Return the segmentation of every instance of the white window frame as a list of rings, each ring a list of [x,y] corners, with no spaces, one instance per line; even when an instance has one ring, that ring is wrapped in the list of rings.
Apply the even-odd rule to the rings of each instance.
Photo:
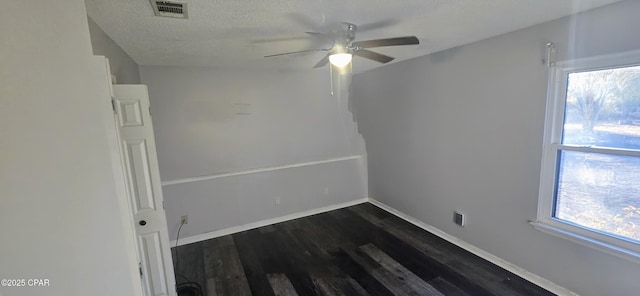
[[[542,162],[539,191],[537,220],[530,223],[538,230],[563,238],[624,258],[640,262],[640,244],[624,238],[591,229],[563,220],[553,217],[557,173],[559,162],[559,152],[563,150],[570,151],[636,156],[640,157],[640,151],[636,151],[620,149],[598,148],[579,145],[570,145],[562,144],[562,135],[565,111],[568,75],[575,72],[590,71],[632,66],[640,66],[640,51],[633,51],[624,53],[574,60],[559,62],[549,70]]]

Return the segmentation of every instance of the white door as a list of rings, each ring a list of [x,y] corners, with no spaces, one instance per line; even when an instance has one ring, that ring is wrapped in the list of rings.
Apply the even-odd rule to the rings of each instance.
[[[140,263],[143,288],[145,295],[151,296],[166,295],[175,295],[175,282],[171,256],[167,226],[164,208],[154,136],[150,113],[150,104],[146,85],[114,85],[114,106],[116,113],[116,122],[122,147],[122,151],[127,178],[131,210],[135,225]]]

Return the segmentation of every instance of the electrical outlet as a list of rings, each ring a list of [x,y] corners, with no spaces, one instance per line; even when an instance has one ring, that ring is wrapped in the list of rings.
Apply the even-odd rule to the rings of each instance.
[[[181,217],[181,224],[188,224],[188,216],[186,215],[182,216]]]

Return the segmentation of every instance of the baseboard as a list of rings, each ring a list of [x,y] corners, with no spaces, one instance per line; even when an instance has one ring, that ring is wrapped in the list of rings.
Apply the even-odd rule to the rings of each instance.
[[[342,203],[330,205],[301,212],[294,213],[283,216],[262,220],[242,225],[214,231],[187,237],[178,239],[178,246],[185,245],[219,237],[244,231],[256,228],[278,223],[300,218],[322,213],[351,206],[368,202],[369,198],[362,198]],[[169,242],[172,247],[176,246],[176,240]]]
[[[367,200],[373,204],[416,226],[421,228],[474,254],[512,273],[555,294],[565,296],[577,296],[579,295],[546,279],[541,277],[511,263],[479,248],[467,242],[449,234],[437,228],[423,222],[415,218],[374,199],[370,198]]]

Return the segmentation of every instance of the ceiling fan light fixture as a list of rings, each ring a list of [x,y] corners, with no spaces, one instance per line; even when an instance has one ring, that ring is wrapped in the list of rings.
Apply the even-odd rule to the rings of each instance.
[[[331,64],[337,67],[343,67],[350,63],[352,59],[352,54],[348,53],[336,53],[329,56],[329,60]]]

